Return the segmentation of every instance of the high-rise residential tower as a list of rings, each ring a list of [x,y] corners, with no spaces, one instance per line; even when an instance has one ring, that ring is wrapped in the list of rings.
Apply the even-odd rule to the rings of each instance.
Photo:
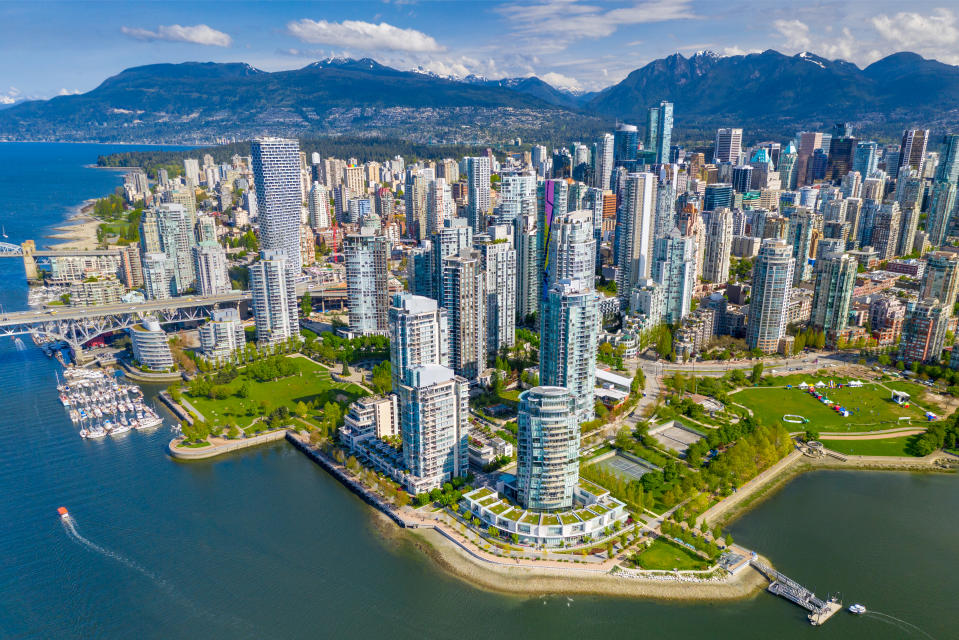
[[[491,170],[490,157],[465,157],[467,180],[467,219],[475,234],[485,231],[487,223],[486,218],[491,209]]]
[[[857,272],[857,261],[843,252],[832,252],[819,257],[815,262],[814,277],[815,283],[810,324],[824,331],[839,331],[847,327],[851,300]]]
[[[439,304],[447,310],[449,321],[450,345],[450,365],[457,374],[471,380],[476,378],[486,369],[488,336],[486,325],[486,276],[482,268],[481,255],[473,249],[463,249],[457,254],[444,258],[442,262],[442,281]]]
[[[575,489],[579,479],[579,460],[580,430],[572,410],[573,402],[569,389],[553,386],[538,386],[523,392],[520,396],[518,416],[517,499],[523,508],[538,511],[557,511],[572,508]]]
[[[517,269],[517,283],[516,287],[517,297],[517,315],[520,322],[539,309],[539,301],[541,297],[541,291],[540,278],[542,274],[538,259],[536,214],[529,214],[514,219],[514,239],[516,251]]]
[[[628,304],[633,286],[650,278],[652,262],[654,216],[656,200],[656,176],[651,173],[634,173],[628,174],[617,215],[617,224],[619,235],[617,286],[618,296]]]
[[[487,352],[494,355],[499,354],[504,347],[512,347],[515,343],[517,267],[517,256],[513,241],[511,226],[501,225],[488,226],[487,232],[474,236],[474,248],[479,252],[481,260],[481,269],[485,276],[486,300]]]
[[[414,368],[426,365],[441,365],[448,368],[450,362],[449,343],[449,333],[446,309],[440,307],[435,300],[406,293],[400,293],[393,296],[389,312],[390,355],[392,385],[394,392],[398,392],[399,386],[404,383],[408,372]]]
[[[689,313],[693,291],[696,283],[696,253],[693,238],[683,236],[678,228],[674,227],[665,237],[657,238],[654,242],[654,259],[651,278],[661,287],[664,304],[663,309],[664,319],[670,324],[678,323]]]
[[[706,280],[715,283],[724,283],[728,281],[732,240],[733,215],[731,210],[724,207],[713,212],[707,226],[704,253],[702,277]]]
[[[389,238],[370,227],[362,227],[358,233],[346,236],[344,243],[345,264],[350,332],[357,336],[386,334],[389,299],[388,285],[389,277],[388,268]]]
[[[747,345],[750,349],[758,349],[765,353],[772,353],[778,349],[780,340],[785,334],[790,290],[792,286],[795,261],[791,247],[783,240],[770,238],[765,240],[755,261],[753,270],[751,300],[749,306],[746,339]]]
[[[302,200],[301,193],[300,151],[297,140],[274,138],[256,138],[251,143],[251,156],[257,202],[261,249],[265,251],[279,251],[286,256],[287,266],[296,275],[301,271],[300,236],[300,224]]]
[[[295,271],[289,267],[285,252],[273,250],[262,250],[261,259],[250,266],[250,285],[252,296],[252,304],[256,327],[257,344],[262,346],[280,343],[292,338],[299,340],[298,308],[295,287]]]

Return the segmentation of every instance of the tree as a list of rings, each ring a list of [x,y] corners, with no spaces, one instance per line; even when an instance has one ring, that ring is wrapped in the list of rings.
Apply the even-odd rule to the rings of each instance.
[[[732,545],[733,543],[733,537],[731,534],[727,533],[727,534],[724,541],[726,546],[728,547]]]
[[[306,291],[303,296],[300,303],[301,314],[305,317],[309,317],[312,310],[312,303],[310,291]]]
[[[807,429],[804,434],[804,438],[806,442],[814,441],[818,440],[820,435],[819,432],[813,429]]]
[[[296,415],[301,418],[305,418],[307,416],[308,410],[306,405],[303,401],[299,401],[296,405],[295,410]]]
[[[396,491],[395,503],[398,508],[403,508],[410,504],[410,495],[407,491],[403,490]]]
[[[611,560],[614,556],[615,552],[615,546],[613,541],[608,541],[606,546],[607,556]]]
[[[758,384],[761,379],[763,371],[763,362],[758,362],[760,363],[755,364],[752,370],[751,380],[754,384]]]
[[[349,376],[351,374],[349,366],[345,359],[344,359],[342,363],[341,375],[345,376]]]

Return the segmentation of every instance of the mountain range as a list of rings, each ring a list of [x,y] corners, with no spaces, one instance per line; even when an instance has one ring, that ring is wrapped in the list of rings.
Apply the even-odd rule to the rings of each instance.
[[[296,70],[267,73],[243,63],[206,63],[156,64],[126,69],[87,93],[19,103],[0,111],[0,140],[71,140],[192,142],[244,138],[260,134],[295,135],[361,134],[392,135],[426,141],[497,142],[519,136],[536,140],[588,139],[618,121],[644,123],[646,108],[666,99],[674,103],[676,137],[706,138],[714,126],[743,125],[748,135],[792,135],[798,128],[827,126],[836,121],[849,121],[872,134],[894,134],[904,126],[926,126],[940,130],[959,125],[959,68],[907,52],[893,54],[863,68],[842,60],[829,60],[808,52],[790,56],[769,49],[762,53],[722,57],[705,51],[686,58],[678,53],[646,64],[616,84],[594,94],[576,95],[556,88],[536,77],[491,80],[474,77],[455,80],[417,71],[400,71],[367,59],[328,59]]]

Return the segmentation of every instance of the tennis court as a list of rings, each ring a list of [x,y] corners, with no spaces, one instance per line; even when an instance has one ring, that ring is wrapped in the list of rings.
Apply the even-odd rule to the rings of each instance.
[[[648,472],[657,470],[654,466],[647,463],[642,463],[631,458],[627,458],[619,453],[598,463],[599,466],[627,480],[639,480]]]
[[[650,431],[650,435],[654,437],[664,448],[674,450],[681,454],[687,451],[689,446],[701,439],[701,436],[680,426],[676,422],[672,422],[654,429]]]

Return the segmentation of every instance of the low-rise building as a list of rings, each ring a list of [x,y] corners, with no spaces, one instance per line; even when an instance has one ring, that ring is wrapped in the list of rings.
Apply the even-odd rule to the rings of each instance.
[[[143,321],[130,329],[134,358],[141,365],[152,371],[168,371],[174,367],[174,361],[165,332],[157,321],[151,318]]]
[[[391,393],[387,395],[367,397],[354,401],[350,406],[343,425],[339,431],[341,441],[353,450],[359,443],[373,438],[378,439],[395,436],[399,433],[399,420],[397,396]]]
[[[126,290],[122,283],[114,276],[91,276],[80,282],[75,282],[70,285],[69,292],[70,306],[80,307],[104,305],[121,303]]]
[[[521,544],[556,547],[573,545],[588,541],[600,540],[624,524],[628,517],[625,504],[610,495],[608,491],[590,482],[581,479],[575,490],[576,503],[572,509],[551,513],[547,513],[524,509],[501,497],[498,492],[486,487],[480,488],[464,494],[463,499],[467,510],[482,521],[484,525],[494,527],[505,537],[515,534]]]

